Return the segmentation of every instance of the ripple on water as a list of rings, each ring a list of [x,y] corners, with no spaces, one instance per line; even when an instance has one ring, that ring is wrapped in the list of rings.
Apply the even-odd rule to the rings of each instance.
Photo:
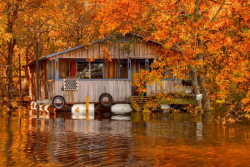
[[[146,114],[134,113],[129,117],[114,119],[95,119],[87,121],[84,119],[73,119],[67,114],[60,113],[60,117],[56,118],[41,119],[37,124],[36,118],[18,117],[18,114],[14,114],[14,118],[10,117],[0,117],[0,164],[4,164],[4,166],[155,166],[161,166],[165,165],[172,166],[244,166],[250,162],[249,127],[247,124],[240,124],[222,125],[215,122],[211,119],[206,119],[203,117],[192,117],[188,114]]]

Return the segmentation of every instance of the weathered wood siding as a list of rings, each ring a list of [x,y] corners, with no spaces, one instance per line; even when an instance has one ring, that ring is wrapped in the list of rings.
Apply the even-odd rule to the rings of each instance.
[[[48,99],[52,99],[56,94],[55,93],[55,83],[52,79],[50,82],[49,80],[46,84],[47,89],[46,89],[48,96],[47,97]]]
[[[46,99],[48,95],[46,89],[47,86],[46,85],[48,77],[47,70],[47,61],[44,61],[39,63],[39,87],[40,85],[39,98],[42,99]],[[36,100],[37,98],[37,88],[36,65],[33,65],[29,67],[30,71],[29,75],[30,79],[29,84],[29,95],[30,95],[32,100]]]
[[[55,95],[63,95],[67,103],[77,103],[86,102],[86,95],[90,96],[89,97],[89,101],[92,102],[98,102],[99,98],[102,93],[108,93],[113,97],[113,101],[118,102],[125,102],[126,98],[127,98],[132,95],[131,94],[131,81],[127,80],[114,80],[110,81],[106,80],[102,81],[96,81],[90,80],[86,81],[78,81],[78,90],[70,91],[63,91],[63,87],[64,83],[63,81],[55,81],[54,92]]]
[[[180,90],[181,87],[183,87],[181,83],[181,80],[163,80],[159,83],[154,83],[152,86],[148,85],[147,86],[147,95],[151,95],[153,93],[160,92],[158,91],[165,90],[163,91],[168,94],[170,93],[174,93],[172,92]]]
[[[116,79],[117,77],[117,63],[118,65],[117,61],[113,61],[111,62],[107,63],[109,64],[105,64],[105,79]]]
[[[104,47],[107,47],[110,52],[113,56],[112,55],[112,59],[129,59],[127,58],[136,59],[154,59],[156,58],[156,54],[154,53],[155,49],[159,46],[153,43],[139,42],[130,42],[132,43],[126,42],[118,42],[110,44],[102,42],[99,43],[96,43],[88,46],[77,49],[61,54],[57,55],[56,58],[82,58],[86,59],[91,57],[96,58],[103,54],[102,50],[103,50]],[[128,48],[127,45],[131,46],[129,50],[123,48]]]

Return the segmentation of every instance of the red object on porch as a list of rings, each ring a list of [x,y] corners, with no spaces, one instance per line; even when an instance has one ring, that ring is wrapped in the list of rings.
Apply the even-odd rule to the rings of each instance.
[[[71,60],[70,65],[71,67],[70,72],[70,76],[75,76],[76,74],[76,64],[75,60]]]

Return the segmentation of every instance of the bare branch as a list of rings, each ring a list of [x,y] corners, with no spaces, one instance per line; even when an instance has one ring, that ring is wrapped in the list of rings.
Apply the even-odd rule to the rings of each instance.
[[[212,23],[214,22],[217,16],[220,12],[225,4],[226,0],[224,0],[220,7],[213,17],[209,22]]]
[[[214,20],[214,22],[223,18],[225,17],[223,16],[219,17]]]
[[[220,4],[224,4],[223,3],[213,0],[207,0],[209,1]],[[226,3],[223,5],[231,5],[233,4]]]
[[[173,43],[178,49],[182,54],[183,56],[184,52],[183,49],[176,43],[175,42],[171,40]]]

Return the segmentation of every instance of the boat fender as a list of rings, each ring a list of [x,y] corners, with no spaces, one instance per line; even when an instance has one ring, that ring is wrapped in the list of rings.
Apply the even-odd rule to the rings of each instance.
[[[113,102],[113,99],[111,95],[107,93],[103,93],[99,98],[99,102],[102,106],[107,107],[111,106]],[[104,100],[108,99],[107,100],[107,101]]]
[[[65,106],[66,102],[64,97],[60,95],[57,95],[53,97],[52,103],[53,107],[55,107],[57,109],[61,109]],[[62,103],[58,104],[56,102],[57,100],[61,100]]]

